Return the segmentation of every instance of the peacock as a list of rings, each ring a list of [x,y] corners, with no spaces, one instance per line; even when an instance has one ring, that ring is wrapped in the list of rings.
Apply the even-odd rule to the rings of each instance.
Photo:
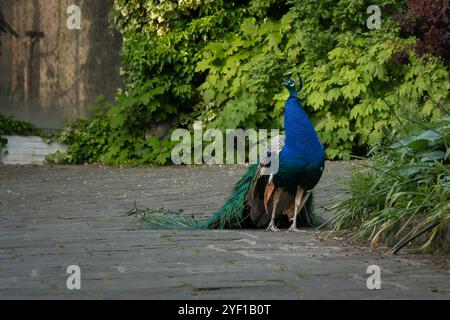
[[[236,184],[229,199],[216,213],[209,218],[202,221],[196,221],[192,218],[181,214],[147,210],[139,211],[136,207],[130,212],[140,214],[144,223],[154,228],[202,229],[213,228],[219,229],[230,228],[265,228],[269,231],[278,232],[282,227],[289,226],[288,230],[296,232],[299,226],[317,227],[324,224],[324,220],[313,213],[313,198],[312,191],[319,181],[324,171],[325,159],[325,154],[323,146],[310,120],[298,98],[295,81],[288,77],[282,82],[289,92],[289,96],[286,101],[284,118],[285,136],[277,136],[273,138],[265,153],[256,164],[250,165],[247,171]],[[276,170],[267,170],[270,163],[277,163]],[[303,88],[303,81],[300,76],[299,91]]]

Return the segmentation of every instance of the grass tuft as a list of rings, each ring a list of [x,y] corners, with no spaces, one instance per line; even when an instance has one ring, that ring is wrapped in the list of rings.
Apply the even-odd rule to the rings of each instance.
[[[391,253],[396,253],[405,246],[411,243],[421,252],[450,252],[448,241],[450,218],[450,116],[445,115],[441,119],[428,123],[406,118],[402,132],[395,134],[387,131],[384,140],[370,151],[370,157],[363,169],[355,169],[346,185],[352,196],[335,204],[337,215],[330,221],[334,231],[351,230],[355,237],[361,239],[369,239],[373,249],[381,242],[388,244],[391,248]]]

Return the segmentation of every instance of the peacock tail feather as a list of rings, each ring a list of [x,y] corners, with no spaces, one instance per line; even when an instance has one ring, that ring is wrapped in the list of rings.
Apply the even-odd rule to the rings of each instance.
[[[215,214],[208,218],[200,221],[194,219],[194,217],[183,214],[183,210],[178,210],[174,211],[162,208],[154,209],[140,209],[135,206],[128,214],[138,216],[143,224],[152,229],[168,230],[172,229],[183,230],[218,229],[235,229],[244,227],[246,218],[248,217],[248,200],[247,196],[253,187],[257,177],[258,165],[251,165],[246,172],[235,185],[231,195],[227,201]],[[318,228],[326,225],[327,221],[314,213],[314,205],[313,194],[312,192],[298,217],[298,222],[301,226]]]
[[[234,186],[232,194],[225,204],[211,217],[201,221],[197,221],[192,217],[182,214],[182,210],[172,211],[161,208],[159,209],[139,209],[135,206],[132,210],[129,211],[128,215],[135,215],[139,217],[143,224],[153,229],[178,229],[185,230],[212,229],[241,228],[245,217],[245,209],[246,203],[245,198],[247,193],[251,187],[257,171],[257,165],[251,165],[245,174]]]
[[[254,181],[258,167],[256,164],[252,164],[244,175],[236,184],[231,196],[225,204],[210,218],[204,222],[208,228],[222,229],[229,228],[240,228],[246,217],[245,211],[246,203],[246,196]]]

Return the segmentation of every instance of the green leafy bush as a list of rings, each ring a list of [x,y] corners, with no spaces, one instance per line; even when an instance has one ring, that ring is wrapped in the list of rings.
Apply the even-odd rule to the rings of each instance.
[[[390,133],[384,137],[384,141],[374,148],[365,170],[356,170],[347,185],[352,197],[336,204],[338,212],[332,220],[335,231],[353,230],[358,238],[370,238],[373,247],[381,240],[391,245],[393,252],[417,237],[416,244],[421,244],[421,250],[450,251],[450,246],[446,239],[450,221],[450,116],[446,115],[433,123],[427,123],[425,119],[408,117],[402,124],[402,130],[396,135]]]
[[[50,135],[45,134],[43,130],[37,127],[30,123],[14,119],[13,117],[7,117],[0,114],[0,150],[4,148],[8,143],[7,139],[1,136],[8,135],[13,135],[34,136],[38,136],[46,138],[50,138]]]
[[[115,165],[120,164],[155,164],[160,165],[170,163],[171,150],[175,143],[170,141],[170,134],[160,139],[148,133],[151,128],[168,122],[174,127],[182,123],[186,124],[192,120],[189,116],[197,100],[197,86],[202,82],[202,75],[195,72],[196,63],[201,57],[201,49],[210,41],[216,40],[237,26],[243,13],[243,8],[227,1],[180,1],[179,5],[172,1],[137,0],[130,1],[116,0],[113,9],[113,23],[123,36],[122,60],[124,77],[126,85],[124,89],[119,91],[115,105],[107,104],[101,99],[96,104],[100,110],[92,120],[80,120],[67,126],[60,141],[71,144],[65,163],[91,163],[98,162]]]
[[[118,104],[114,105],[107,102],[101,96],[93,107],[96,111],[94,118],[90,120],[79,119],[66,126],[59,136],[59,142],[69,145],[65,158],[56,154],[56,160],[49,158],[49,162],[74,164],[87,163],[103,163],[111,165],[128,164],[154,164],[161,165],[169,162],[171,150],[174,144],[169,140],[169,136],[159,140],[156,136],[146,136],[146,126],[137,126],[146,114],[150,116],[154,109],[144,107],[135,101],[153,99],[153,95],[161,93],[163,89],[154,89],[142,95],[135,93],[131,94],[127,97],[122,96]]]
[[[440,110],[433,106],[432,101],[447,101],[450,87],[448,73],[440,61],[430,56],[417,58],[412,50],[415,39],[400,39],[394,21],[387,20],[383,29],[374,31],[365,29],[365,1],[320,1],[302,1],[300,5],[292,1],[292,7],[280,20],[266,19],[259,23],[255,18],[248,18],[244,20],[238,33],[223,41],[209,44],[205,49],[202,60],[197,65],[197,71],[209,70],[205,82],[199,87],[203,95],[204,121],[210,120],[212,126],[221,128],[241,126],[245,127],[282,125],[282,110],[287,94],[279,84],[282,75],[289,72],[302,74],[306,80],[301,99],[310,115],[325,146],[328,158],[347,158],[360,147],[379,141],[382,133],[382,128],[393,128],[397,122],[385,102],[394,104],[400,94],[404,104],[418,104],[420,113],[433,117],[440,115]],[[407,64],[399,63],[398,56],[406,52],[409,59]],[[213,104],[212,108],[206,108],[204,104]]]
[[[163,164],[170,164],[170,139],[145,138],[145,133],[152,127],[167,123],[173,128],[181,126],[191,129],[193,121],[202,120],[207,128],[281,128],[283,124],[283,108],[287,93],[281,85],[281,79],[288,74],[304,76],[305,86],[300,97],[325,146],[328,157],[332,159],[348,159],[350,154],[365,155],[367,145],[380,141],[383,128],[394,129],[399,122],[387,106],[397,104],[400,96],[401,104],[416,106],[419,113],[434,120],[442,113],[436,104],[448,102],[450,85],[448,72],[440,59],[427,54],[417,57],[415,51],[416,38],[400,33],[400,22],[392,19],[383,10],[381,30],[367,30],[367,6],[375,4],[406,10],[405,2],[397,0],[326,0],[320,1],[268,0],[178,0],[115,0],[112,15],[114,25],[123,35],[122,63],[125,86],[118,94],[117,100],[106,115],[98,115],[91,125],[84,123],[83,132],[73,136],[74,143],[80,145],[70,150],[73,163],[98,162],[117,164],[133,162]],[[101,127],[109,132],[107,139],[98,131]]]
[[[14,134],[26,136],[43,136],[45,135],[42,129],[39,128],[30,123],[18,120],[11,117],[4,116],[0,114],[0,135],[12,135]]]

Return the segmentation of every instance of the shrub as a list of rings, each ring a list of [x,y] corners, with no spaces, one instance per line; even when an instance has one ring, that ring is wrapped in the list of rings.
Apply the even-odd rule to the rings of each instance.
[[[168,136],[164,140],[146,139],[145,134],[149,128],[163,123],[190,128],[195,120],[202,120],[208,128],[281,128],[283,124],[283,106],[287,93],[281,85],[281,79],[290,74],[295,77],[300,73],[305,80],[305,87],[300,97],[325,146],[328,157],[332,159],[348,159],[351,154],[365,155],[367,145],[380,141],[383,128],[394,129],[398,122],[385,103],[395,105],[400,94],[403,105],[415,105],[419,113],[431,119],[439,118],[441,111],[436,105],[449,102],[449,75],[440,57],[431,56],[432,49],[416,57],[417,33],[404,33],[400,22],[388,16],[384,9],[381,30],[368,30],[366,26],[367,7],[374,4],[389,5],[397,10],[408,10],[404,1],[328,0],[321,1],[265,0],[218,1],[200,0],[131,0],[115,0],[112,17],[115,26],[123,35],[122,63],[125,86],[118,94],[117,100],[106,115],[99,116],[80,138],[81,145],[91,138],[84,136],[93,130],[91,139],[100,139],[97,152],[87,152],[85,148],[72,148],[75,163],[98,161],[109,163],[135,162],[165,164],[169,163],[170,155]],[[93,129],[103,127],[110,133],[104,144],[102,135]]]
[[[398,14],[401,21],[401,31],[406,36],[414,36],[417,38],[416,49],[419,55],[426,53],[431,53],[436,56],[441,57],[447,66],[450,66],[450,33],[449,35],[450,24],[449,13],[450,9],[448,0],[407,0],[408,10],[405,14]]]
[[[49,139],[53,136],[51,134],[47,134],[41,129],[37,127],[30,123],[14,119],[13,117],[8,117],[0,114],[0,151],[5,148],[8,142],[6,138],[1,136],[8,135],[13,135],[34,136],[38,136]],[[5,150],[2,151],[5,152]]]
[[[402,123],[402,130],[396,135],[389,132],[384,137],[384,141],[373,148],[366,170],[355,170],[346,188],[352,193],[352,197],[336,204],[338,211],[332,221],[335,231],[352,230],[358,238],[369,238],[374,248],[380,240],[392,246],[391,252],[395,252],[416,237],[423,234],[416,242],[422,251],[450,251],[448,245],[439,241],[446,237],[445,233],[450,224],[450,116],[446,115],[433,123],[427,123],[425,119],[407,117]]]

